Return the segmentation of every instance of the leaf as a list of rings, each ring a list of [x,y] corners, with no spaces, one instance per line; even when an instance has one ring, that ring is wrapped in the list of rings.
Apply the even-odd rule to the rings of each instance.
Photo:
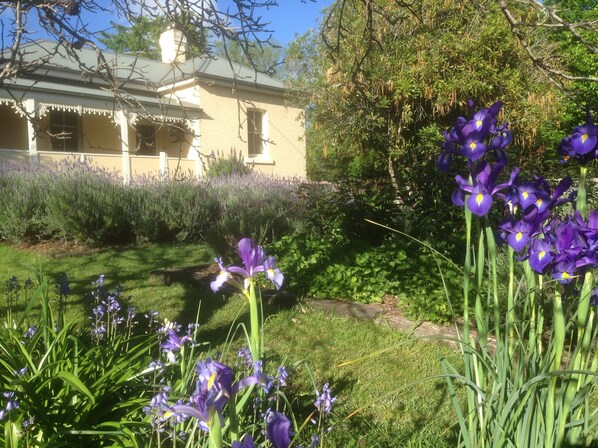
[[[64,371],[60,371],[55,374],[60,379],[61,379],[79,392],[83,394],[89,398],[92,404],[95,404],[95,398],[88,388],[85,386],[77,376],[69,372]]]

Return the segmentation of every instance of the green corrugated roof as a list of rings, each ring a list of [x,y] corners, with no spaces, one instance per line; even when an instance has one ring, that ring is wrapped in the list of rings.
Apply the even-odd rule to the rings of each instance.
[[[129,54],[117,54],[102,50],[102,55],[107,65],[119,80],[128,82],[142,90],[152,90],[156,87],[161,87],[195,77],[239,83],[257,88],[267,88],[277,90],[284,90],[283,83],[266,75],[223,59],[209,56],[193,58],[183,63],[175,63],[171,64],[139,57]],[[53,69],[63,72],[80,75],[85,82],[93,81],[98,72],[102,72],[99,54],[94,50],[88,47],[78,50],[67,50],[55,42],[40,40],[22,46],[21,50],[24,62],[44,60],[42,68],[48,70]]]

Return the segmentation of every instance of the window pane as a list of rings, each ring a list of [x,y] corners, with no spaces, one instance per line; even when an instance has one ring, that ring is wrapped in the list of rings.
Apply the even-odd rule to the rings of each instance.
[[[61,151],[76,152],[79,150],[79,117],[75,112],[71,112],[58,110],[52,110],[50,113],[50,130],[52,146],[53,150]]]
[[[137,154],[144,155],[156,155],[156,150],[155,138],[156,132],[155,127],[151,125],[138,125],[136,128],[137,143],[136,150]]]
[[[250,156],[255,155],[261,155],[263,152],[263,145],[262,124],[263,116],[262,112],[255,110],[247,110],[248,134],[248,152]]]

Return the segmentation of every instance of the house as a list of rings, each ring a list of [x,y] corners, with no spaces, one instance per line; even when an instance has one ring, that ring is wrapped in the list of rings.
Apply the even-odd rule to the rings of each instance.
[[[30,160],[42,164],[74,157],[122,174],[127,183],[133,176],[184,173],[192,173],[201,178],[206,168],[206,158],[217,152],[242,154],[245,162],[257,171],[273,175],[305,177],[305,152],[304,129],[299,117],[301,110],[285,103],[285,86],[279,81],[222,59],[211,57],[185,59],[185,40],[177,30],[169,29],[161,36],[162,61],[143,59],[131,55],[97,52],[90,48],[76,49],[61,47],[50,41],[38,41],[22,46],[21,53],[22,61],[44,61],[35,68],[18,77],[5,79],[0,86],[0,160],[23,161]]]

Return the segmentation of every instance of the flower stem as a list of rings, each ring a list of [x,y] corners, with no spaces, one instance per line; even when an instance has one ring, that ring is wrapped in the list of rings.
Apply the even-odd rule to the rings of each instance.
[[[583,165],[580,165],[580,169],[579,184],[577,193],[576,204],[576,210],[579,211],[584,219],[587,217],[586,200],[586,184],[587,170],[587,166]]]
[[[561,413],[559,417],[559,421],[555,421],[555,412],[557,389],[558,377],[555,375],[551,377],[549,385],[548,396],[546,408],[546,431],[547,439],[546,447],[558,446],[562,446],[566,416]],[[560,291],[555,290],[554,295],[553,335],[552,362],[550,372],[555,373],[559,371],[562,357],[565,339],[565,319]],[[557,434],[555,439],[554,426],[556,422],[557,426]]]
[[[261,359],[261,350],[260,337],[261,331],[260,324],[258,300],[255,287],[253,282],[251,282],[249,288],[249,292],[248,296],[250,311],[250,346],[253,361],[255,362]]]

